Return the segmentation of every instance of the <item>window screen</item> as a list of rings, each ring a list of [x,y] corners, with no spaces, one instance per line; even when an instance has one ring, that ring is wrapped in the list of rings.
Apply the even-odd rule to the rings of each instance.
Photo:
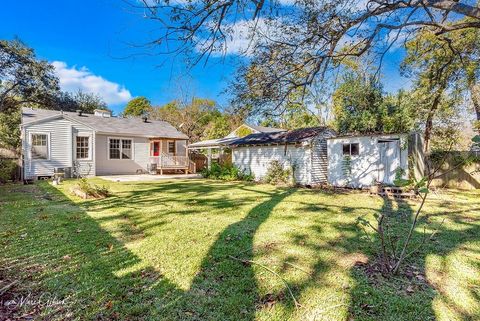
[[[31,154],[32,159],[48,159],[48,135],[46,134],[32,134],[31,139],[32,139]]]

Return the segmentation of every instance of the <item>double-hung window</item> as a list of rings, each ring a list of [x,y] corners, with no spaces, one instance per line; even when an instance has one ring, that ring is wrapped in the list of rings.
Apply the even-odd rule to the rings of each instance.
[[[88,136],[77,136],[76,139],[76,159],[89,159],[90,147],[90,137]]]
[[[355,156],[359,155],[359,143],[345,143],[347,144],[343,144],[343,155],[346,156]]]
[[[169,141],[168,144],[168,153],[171,154],[175,154],[175,142],[173,141]]]
[[[46,134],[32,134],[31,137],[31,158],[34,159],[47,159],[49,158],[48,151],[49,146],[48,135]]]
[[[132,157],[132,140],[130,139],[124,139],[110,138],[109,141],[109,159],[131,159]]]

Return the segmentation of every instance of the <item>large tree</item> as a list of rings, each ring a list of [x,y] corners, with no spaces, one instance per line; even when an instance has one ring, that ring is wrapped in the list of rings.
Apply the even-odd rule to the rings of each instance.
[[[394,95],[392,94],[386,95],[381,84],[372,74],[360,72],[349,71],[344,74],[338,87],[333,96],[333,111],[335,118],[334,124],[338,132],[343,133],[373,133],[377,132],[392,133],[398,133],[407,132],[413,129],[414,125],[413,106],[408,92],[401,91]]]
[[[205,137],[204,133],[212,121],[222,115],[215,101],[208,99],[194,97],[190,100],[183,101],[181,100],[175,100],[164,105],[153,109],[152,114],[152,118],[163,120],[168,122],[187,135],[192,142],[198,141]],[[216,135],[211,133],[206,137],[211,138]]]
[[[264,92],[274,92],[272,99],[282,101],[298,88],[309,86],[320,78],[331,75],[330,71],[346,58],[368,55],[380,63],[393,44],[407,41],[423,30],[429,30],[437,37],[442,37],[454,31],[480,27],[480,9],[475,2],[467,0],[325,0],[268,1],[262,0],[231,0],[195,1],[142,0],[142,8],[146,16],[158,22],[161,32],[152,44],[168,44],[163,47],[169,52],[195,53],[193,63],[197,62],[213,53],[226,52],[230,38],[238,32],[239,22],[244,29],[247,25],[248,31],[243,33],[249,46],[244,52],[251,55],[251,62],[265,69],[262,77],[254,79]],[[138,6],[138,1],[132,1],[132,6]]]
[[[436,129],[445,132],[446,127],[459,127],[451,121],[459,116],[463,103],[462,98],[467,95],[477,115],[477,121],[480,120],[480,99],[478,92],[480,73],[480,29],[470,28],[454,31],[440,37],[430,30],[425,30],[417,34],[415,38],[407,43],[407,54],[402,67],[405,74],[412,77],[414,81],[414,92],[418,115],[424,126],[425,150],[429,151],[433,133]]]
[[[5,40],[0,40],[0,147],[6,148],[17,149],[20,145],[20,133],[19,129],[20,119],[20,111],[22,106],[49,108],[54,108],[56,99],[59,92],[58,80],[55,75],[53,66],[47,62],[37,58],[33,50],[20,41],[16,40],[9,41]]]
[[[125,116],[130,116],[139,117],[146,114],[150,114],[152,111],[152,106],[150,101],[145,97],[136,97],[134,98],[128,102],[123,112],[124,117]]]
[[[69,92],[61,92],[56,99],[55,105],[55,109],[58,109],[66,111],[72,111],[81,110],[86,113],[93,113],[95,109],[105,110],[109,110],[106,103],[104,101],[99,95],[85,92],[79,90],[73,93]]]

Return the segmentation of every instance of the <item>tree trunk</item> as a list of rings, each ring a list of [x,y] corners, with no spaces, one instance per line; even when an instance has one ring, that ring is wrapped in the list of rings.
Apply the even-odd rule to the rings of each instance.
[[[436,96],[435,96],[430,109],[428,113],[425,125],[424,140],[424,150],[425,154],[428,154],[430,149],[430,144],[431,136],[433,128],[433,119],[440,103],[441,98],[443,93],[443,87],[437,91]]]
[[[480,84],[476,84],[472,83],[469,87],[474,109],[476,114],[476,129],[478,134],[480,134]]]

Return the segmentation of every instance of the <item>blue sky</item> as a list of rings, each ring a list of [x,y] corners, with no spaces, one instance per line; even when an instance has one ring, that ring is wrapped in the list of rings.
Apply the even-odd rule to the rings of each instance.
[[[150,39],[151,33],[158,25],[144,18],[121,0],[92,0],[76,1],[60,0],[38,1],[4,1],[0,15],[0,39],[11,39],[16,36],[33,48],[39,57],[55,63],[64,90],[72,90],[80,88],[86,91],[98,92],[115,112],[121,111],[128,100],[136,96],[146,96],[157,106],[185,94],[214,99],[223,107],[228,106],[228,97],[223,93],[234,73],[236,60],[234,55],[230,55],[225,58],[212,58],[207,65],[199,65],[191,70],[186,68],[182,57],[149,55],[146,48],[135,48],[132,44],[142,45]],[[398,50],[385,61],[385,88],[390,91],[395,90],[408,84],[405,79],[399,79],[397,68],[402,56],[401,51]]]

